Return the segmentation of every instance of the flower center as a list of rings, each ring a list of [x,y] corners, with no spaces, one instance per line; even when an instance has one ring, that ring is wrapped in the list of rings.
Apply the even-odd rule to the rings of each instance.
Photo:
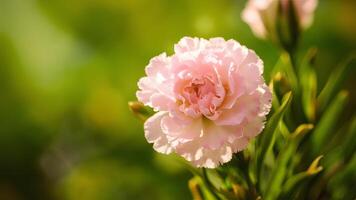
[[[186,114],[193,117],[198,117],[202,115],[209,117],[213,116],[217,108],[221,103],[225,93],[225,89],[220,85],[215,83],[213,79],[209,76],[204,76],[200,77],[196,77],[187,82],[183,87],[179,96],[178,101],[181,104],[180,109]]]

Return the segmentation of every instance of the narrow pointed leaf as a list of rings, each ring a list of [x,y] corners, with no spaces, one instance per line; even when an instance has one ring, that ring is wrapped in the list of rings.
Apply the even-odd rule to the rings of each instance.
[[[316,49],[311,49],[303,60],[300,67],[299,74],[301,88],[302,102],[304,112],[307,118],[311,123],[315,120],[316,106],[317,81],[316,73],[315,70],[312,65],[313,65],[316,53]]]
[[[290,56],[289,57],[288,53],[284,52],[285,53],[282,53],[273,70],[272,73],[273,76],[277,74],[278,73],[282,73],[287,79],[292,90],[294,94],[297,92],[298,92],[298,80],[292,64]]]
[[[280,103],[275,91],[274,86],[275,78],[273,77],[269,84],[269,88],[272,92],[272,108],[274,109],[278,109],[280,107]]]
[[[261,136],[261,155],[263,156],[266,152],[266,151],[269,147],[269,146],[273,145],[273,140],[272,140],[274,132],[275,132],[277,127],[292,99],[292,93],[290,92],[284,96],[282,104],[280,107],[272,116],[268,121],[264,130]]]
[[[336,69],[330,76],[327,82],[318,97],[318,109],[322,111],[332,99],[337,92],[340,88],[343,82],[348,74],[349,70],[351,70],[351,66],[353,66],[353,61],[355,61],[356,57],[356,53],[354,53],[351,55],[342,62]]]
[[[329,142],[327,140],[333,132],[337,122],[342,113],[342,111],[348,99],[348,92],[344,91],[341,91],[336,97],[333,101],[332,103],[325,112],[319,122],[316,126],[315,130],[313,133],[311,138],[313,155],[315,155],[320,151],[322,150],[323,145],[327,142]]]
[[[306,74],[310,67],[314,65],[316,60],[317,52],[318,50],[315,48],[310,48],[303,59],[301,64],[300,65],[298,69],[298,77],[301,78]]]
[[[262,165],[263,163],[268,150],[269,149],[271,149],[275,141],[275,134],[277,131],[278,124],[280,123],[286,110],[290,104],[290,103],[292,99],[292,94],[293,93],[289,92],[284,97],[281,105],[268,121],[264,130],[262,134],[261,135],[259,149],[259,155],[257,161],[257,169],[259,180],[261,180],[260,173],[261,175]]]
[[[321,156],[323,155],[319,156],[313,161],[309,167],[306,172],[309,175],[313,175],[320,172],[323,168],[324,167],[319,166],[319,163],[323,156]]]
[[[311,164],[307,170],[303,172],[301,172],[293,176],[286,181],[286,182],[282,187],[282,194],[279,199],[291,199],[292,195],[296,192],[297,192],[298,188],[305,184],[308,179],[322,171],[323,168],[318,164],[323,156],[318,156]]]
[[[192,178],[188,181],[188,185],[193,197],[193,200],[204,200],[203,197],[202,189],[200,185],[200,182],[199,177],[194,177]]]
[[[346,191],[353,191],[355,197],[356,193],[354,189],[354,184],[348,184],[351,183],[355,183],[355,179],[356,159],[356,155],[353,155],[349,162],[345,163],[344,164],[338,172],[332,176],[328,183],[328,185],[332,190],[334,192],[341,189],[346,187],[346,189],[345,194],[349,196],[350,196],[350,193]],[[341,199],[339,198],[333,198],[336,199]],[[347,198],[342,198],[345,199]]]
[[[342,150],[341,152],[343,157],[346,162],[352,158],[356,151],[356,147],[355,143],[356,139],[356,117],[354,117],[351,122],[347,131],[345,141],[342,145]]]
[[[288,164],[293,157],[299,144],[301,140],[307,132],[308,132],[313,128],[313,124],[302,124],[297,128],[293,134],[291,134],[287,141],[287,142],[279,155],[277,159],[277,162],[274,169],[272,171],[272,175],[270,178],[268,185],[267,191],[265,192],[266,196],[265,199],[268,200],[273,200],[277,198],[280,194],[282,186],[283,183],[286,177],[288,169]]]

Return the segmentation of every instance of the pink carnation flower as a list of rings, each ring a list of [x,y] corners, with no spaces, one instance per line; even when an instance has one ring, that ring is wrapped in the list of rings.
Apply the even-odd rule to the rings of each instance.
[[[282,6],[286,11],[289,4],[293,3],[296,11],[299,23],[301,28],[304,29],[308,28],[311,24],[313,20],[313,15],[318,3],[318,0],[249,0],[245,8],[242,13],[242,18],[250,27],[256,36],[262,38],[266,38],[268,33],[268,29],[270,29],[275,26],[277,14],[278,4],[280,2]]]
[[[264,82],[262,75],[263,71],[263,61],[252,51],[233,40],[226,41],[222,38],[213,38],[209,40],[196,38],[184,37],[174,47],[175,54],[168,56],[164,53],[152,59],[146,69],[147,76],[140,79],[138,85],[140,89],[137,93],[137,98],[146,105],[151,107],[158,112],[147,120],[144,125],[145,135],[148,142],[153,144],[153,148],[160,153],[168,154],[174,152],[180,155],[197,167],[214,168],[231,160],[233,154],[246,148],[249,141],[261,132],[264,127],[265,116],[269,113],[271,105],[271,92]]]

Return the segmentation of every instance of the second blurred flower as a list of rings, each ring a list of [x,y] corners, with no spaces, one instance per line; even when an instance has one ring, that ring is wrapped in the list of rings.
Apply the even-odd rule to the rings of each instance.
[[[280,44],[285,48],[293,48],[298,39],[299,33],[309,27],[313,20],[313,15],[319,0],[249,0],[242,14],[242,19],[249,25],[256,36],[263,39],[269,39]]]

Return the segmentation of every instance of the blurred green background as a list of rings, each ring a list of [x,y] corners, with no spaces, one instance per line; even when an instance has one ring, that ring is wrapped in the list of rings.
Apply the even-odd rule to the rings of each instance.
[[[256,39],[246,24],[241,21],[240,14],[246,2],[242,0],[89,0],[0,0],[0,200],[46,199],[72,200],[151,199],[192,199],[186,183],[191,175],[171,156],[157,155],[145,140],[141,122],[131,115],[126,102],[135,100],[136,82],[144,73],[144,69],[150,58],[165,51],[170,55],[173,51],[173,45],[183,36],[213,37],[221,36],[227,39],[233,38],[253,49],[261,56],[265,63],[265,74],[267,80],[269,71],[278,58],[278,49],[267,42]],[[319,46],[319,55],[317,62],[319,75],[319,84],[323,84],[331,70],[356,47],[356,2],[352,0],[320,0],[313,27],[305,33],[301,54],[310,46]],[[351,91],[350,111],[355,110],[355,70],[345,82],[345,87]]]

